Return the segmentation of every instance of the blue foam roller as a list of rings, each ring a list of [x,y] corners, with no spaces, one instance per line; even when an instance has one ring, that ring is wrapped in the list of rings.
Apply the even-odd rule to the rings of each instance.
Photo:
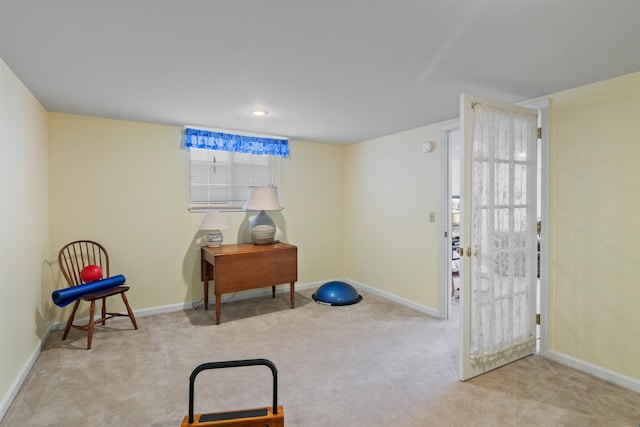
[[[61,308],[76,300],[86,295],[96,293],[102,292],[121,285],[125,283],[125,277],[122,275],[118,275],[88,283],[57,290],[52,293],[52,301]]]

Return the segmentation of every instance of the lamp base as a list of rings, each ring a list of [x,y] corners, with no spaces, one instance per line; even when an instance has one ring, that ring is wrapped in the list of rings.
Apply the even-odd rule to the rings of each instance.
[[[223,235],[221,231],[219,230],[213,230],[205,236],[205,241],[208,247],[220,247],[223,241]]]
[[[257,245],[268,245],[273,243],[275,237],[276,229],[274,221],[268,216],[263,209],[250,223],[250,236],[253,243]]]

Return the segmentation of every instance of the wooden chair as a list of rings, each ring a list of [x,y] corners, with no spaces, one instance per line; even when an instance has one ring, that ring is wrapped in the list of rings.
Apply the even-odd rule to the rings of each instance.
[[[118,316],[124,316],[129,317],[135,329],[138,329],[136,320],[127,300],[125,293],[129,290],[129,286],[121,285],[98,293],[85,295],[75,301],[73,310],[66,324],[62,339],[66,339],[71,327],[87,331],[87,349],[91,349],[94,325],[100,323],[104,326],[106,320]],[[101,267],[104,279],[110,277],[109,258],[107,251],[101,244],[88,240],[78,240],[65,245],[59,252],[58,257],[59,265],[69,287],[76,286],[82,284],[81,272],[87,265],[97,265]],[[106,302],[107,298],[116,295],[121,295],[128,314],[107,312]],[[72,324],[81,301],[90,302],[90,309],[89,320],[87,324],[79,325]],[[101,318],[94,320],[96,300],[102,300]]]

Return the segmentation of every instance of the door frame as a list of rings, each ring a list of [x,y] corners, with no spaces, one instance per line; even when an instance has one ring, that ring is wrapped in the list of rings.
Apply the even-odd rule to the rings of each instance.
[[[542,128],[540,171],[541,180],[540,191],[540,216],[542,225],[541,234],[540,261],[540,303],[541,324],[539,330],[539,336],[540,340],[539,353],[544,356],[548,353],[549,322],[548,310],[549,240],[548,236],[549,216],[549,149],[550,143],[549,120],[549,112],[550,102],[548,98],[535,101],[514,104],[540,111],[540,124]],[[460,128],[460,120],[455,120],[442,126],[442,147],[440,151],[441,173],[440,227],[439,234],[441,238],[440,259],[440,287],[439,316],[444,319],[448,319],[450,310],[451,264],[451,237],[449,233],[451,221],[450,208],[451,207],[449,173],[450,168],[449,159],[450,150],[448,136],[449,132]],[[461,175],[465,172],[461,165]]]
[[[549,195],[550,188],[549,183],[549,158],[550,144],[549,113],[550,103],[549,99],[541,99],[536,101],[517,104],[525,107],[537,109],[540,114],[540,125],[542,129],[541,138],[540,179],[540,218],[541,222],[540,269],[539,287],[540,295],[539,299],[541,320],[539,328],[539,336],[540,340],[539,351],[541,355],[546,356],[548,352],[549,322],[548,308],[549,296],[549,224],[550,224]]]
[[[439,234],[442,238],[442,247],[440,251],[441,279],[440,303],[439,311],[440,317],[448,320],[451,306],[451,292],[450,292],[452,276],[451,261],[451,246],[452,244],[450,232],[452,219],[450,214],[451,210],[451,183],[449,178],[451,166],[449,161],[451,148],[450,143],[449,132],[460,129],[460,121],[456,120],[447,124],[442,127],[442,148],[440,151],[441,171],[441,186],[440,229]],[[459,171],[463,172],[462,166]]]

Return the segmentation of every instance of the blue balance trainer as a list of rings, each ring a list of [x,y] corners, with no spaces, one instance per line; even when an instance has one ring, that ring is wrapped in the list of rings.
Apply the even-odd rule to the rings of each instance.
[[[319,287],[315,294],[312,295],[312,299],[316,302],[322,304],[336,306],[341,306],[355,304],[361,301],[362,297],[354,287],[342,281],[332,281],[326,283]]]

